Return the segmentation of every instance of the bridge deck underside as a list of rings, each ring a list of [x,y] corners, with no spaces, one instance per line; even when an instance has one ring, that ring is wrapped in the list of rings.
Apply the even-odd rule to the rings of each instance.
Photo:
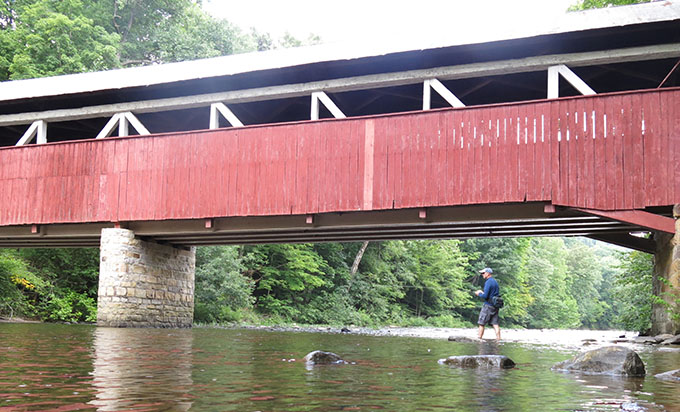
[[[133,230],[138,236],[153,238],[158,241],[189,246],[224,244],[289,243],[342,241],[346,242],[372,240],[469,238],[484,237],[567,236],[616,236],[646,229],[630,224],[588,215],[569,209],[559,209],[552,213],[544,213],[544,203],[514,204],[450,207],[385,211],[322,214],[314,216],[310,223],[305,216],[240,217],[211,219],[208,226],[205,220],[188,220],[129,222],[124,226]],[[98,247],[101,229],[113,224],[58,224],[38,227],[38,233],[31,233],[31,226],[0,227],[0,247]]]
[[[602,210],[628,210],[680,204],[680,89],[659,90],[367,117],[124,138],[78,141],[0,149],[0,246],[47,244],[51,233],[72,230],[79,235],[53,237],[66,245],[98,245],[98,230],[118,221],[142,235],[186,244],[319,241],[406,238],[589,234],[593,231],[627,232],[636,228],[593,217],[546,215],[541,212],[506,212],[544,204]],[[458,212],[477,207],[492,210],[481,217],[472,211],[461,218]],[[426,208],[424,220],[417,215]]]

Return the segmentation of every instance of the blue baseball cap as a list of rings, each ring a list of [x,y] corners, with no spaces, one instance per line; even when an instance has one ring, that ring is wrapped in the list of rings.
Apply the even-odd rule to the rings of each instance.
[[[493,270],[492,269],[487,267],[488,268],[485,268],[479,271],[479,273],[486,273],[484,272],[491,274],[493,273]]]

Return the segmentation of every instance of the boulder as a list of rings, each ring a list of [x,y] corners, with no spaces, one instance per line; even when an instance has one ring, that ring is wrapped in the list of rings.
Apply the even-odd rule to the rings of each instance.
[[[680,335],[676,335],[674,336],[669,338],[662,341],[661,344],[661,345],[665,345],[680,344]]]
[[[463,336],[448,336],[448,341],[464,343],[477,343],[481,342],[481,340],[476,338],[471,338]]]
[[[665,380],[669,380],[680,381],[680,369],[676,369],[678,370],[674,370],[654,375],[656,378]]]
[[[561,362],[553,366],[553,370],[572,372],[581,372],[587,374],[600,374],[630,376],[645,376],[646,373],[644,364],[636,352],[626,348],[617,346],[609,346],[582,353],[570,360]]]
[[[307,354],[303,359],[308,365],[321,365],[342,364],[346,363],[340,356],[334,353],[317,350]]]
[[[437,361],[441,364],[455,367],[470,368],[496,368],[507,369],[512,368],[516,365],[512,360],[505,356],[501,355],[471,355],[469,356],[453,356]]]

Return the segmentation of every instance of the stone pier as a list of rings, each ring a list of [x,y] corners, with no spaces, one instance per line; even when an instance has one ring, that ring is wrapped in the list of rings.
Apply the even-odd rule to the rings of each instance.
[[[133,231],[124,229],[108,229],[102,229],[101,238],[97,325],[102,326],[125,327],[171,327],[183,328],[192,327],[194,299],[195,249],[157,243],[136,238]]]
[[[652,310],[652,335],[663,333],[680,334],[680,319],[670,316],[669,309],[672,309],[676,316],[680,316],[680,205],[675,205],[673,213],[675,219],[675,235],[657,234],[655,238],[658,246],[655,255],[653,286],[653,293],[664,300],[665,304],[654,304]]]

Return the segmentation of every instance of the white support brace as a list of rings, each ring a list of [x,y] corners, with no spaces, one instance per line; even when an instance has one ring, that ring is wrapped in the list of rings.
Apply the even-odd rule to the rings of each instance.
[[[597,93],[591,88],[579,77],[570,69],[564,64],[548,67],[548,99],[559,97],[559,74],[563,77],[583,95],[593,95]]]
[[[423,81],[423,110],[429,110],[431,107],[431,89],[433,89],[453,107],[458,108],[465,107],[465,105],[445,86],[444,86],[438,79],[434,78]]]
[[[240,127],[244,126],[243,124],[225,104],[219,102],[211,104],[210,111],[210,129],[215,129],[219,128],[219,113],[230,123],[232,127]]]
[[[114,115],[107,123],[96,137],[96,140],[110,136],[117,125],[118,127],[118,137],[129,136],[129,124],[141,135],[147,135],[151,133],[148,130],[138,119],[132,112],[122,112]]]
[[[311,96],[311,107],[310,116],[311,120],[319,120],[319,100],[328,109],[335,118],[347,118],[344,114],[327,95],[325,92],[313,92]]]
[[[21,139],[17,142],[15,146],[21,146],[29,143],[37,136],[36,144],[43,144],[47,142],[47,123],[43,120],[39,120],[32,123],[31,125],[24,134]]]

